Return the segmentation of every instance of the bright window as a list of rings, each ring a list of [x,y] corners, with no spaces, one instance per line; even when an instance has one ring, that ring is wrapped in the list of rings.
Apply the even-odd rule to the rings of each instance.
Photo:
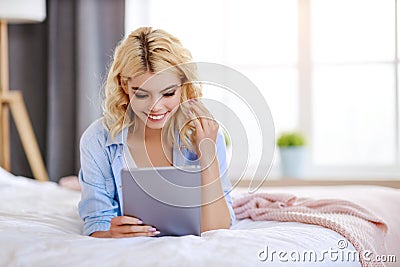
[[[285,130],[299,129],[307,134],[309,147],[308,176],[329,177],[350,175],[359,179],[368,172],[375,175],[398,174],[400,169],[399,156],[399,114],[398,71],[396,23],[395,0],[266,0],[231,1],[226,0],[183,1],[179,0],[126,0],[126,28],[128,32],[140,26],[147,25],[164,29],[180,38],[184,45],[190,49],[196,61],[214,62],[229,66],[243,73],[255,83],[269,104],[274,120],[277,134]],[[279,175],[279,159],[277,159],[271,175]],[[252,158],[250,164],[257,162]],[[258,140],[250,136],[249,140]],[[257,147],[256,143],[249,145]]]
[[[395,28],[395,1],[364,0],[327,0],[323,1],[313,0],[311,4],[311,40],[313,69],[312,78],[312,111],[313,163],[317,165],[396,165],[396,138],[397,134],[396,123],[396,117]]]

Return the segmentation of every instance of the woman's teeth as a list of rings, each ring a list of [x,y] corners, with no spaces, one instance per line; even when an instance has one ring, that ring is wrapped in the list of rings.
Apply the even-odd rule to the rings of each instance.
[[[149,113],[148,117],[153,120],[159,120],[163,118],[165,118],[163,117],[167,114],[165,112],[164,114],[156,116],[150,115]]]

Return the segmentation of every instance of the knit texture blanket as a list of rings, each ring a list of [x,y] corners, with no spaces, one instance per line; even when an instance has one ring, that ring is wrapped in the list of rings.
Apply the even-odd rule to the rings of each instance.
[[[385,255],[386,250],[384,240],[387,229],[386,223],[368,210],[352,202],[338,199],[320,199],[298,198],[292,194],[264,193],[258,193],[234,199],[233,206],[237,219],[243,219],[248,218],[256,221],[269,220],[287,222],[297,222],[318,225],[335,231],[340,234],[353,244],[358,253],[361,265],[363,266],[385,266],[383,263],[370,261],[366,260],[362,255],[367,252],[368,258],[374,259],[376,255]]]

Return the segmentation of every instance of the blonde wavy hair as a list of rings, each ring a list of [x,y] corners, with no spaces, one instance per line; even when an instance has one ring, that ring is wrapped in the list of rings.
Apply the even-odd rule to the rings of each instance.
[[[141,27],[134,31],[116,47],[112,63],[110,67],[104,89],[105,96],[102,104],[103,114],[103,124],[109,131],[112,138],[119,133],[126,127],[134,126],[138,119],[136,115],[131,116],[127,116],[130,107],[128,95],[124,91],[122,87],[120,77],[126,83],[130,77],[135,77],[150,72],[155,74],[166,70],[171,71],[177,75],[181,79],[182,83],[181,87],[182,91],[180,102],[181,104],[190,99],[202,97],[201,84],[192,82],[197,80],[197,73],[195,65],[192,61],[191,53],[187,49],[183,47],[179,39],[161,29],[153,29],[150,27]],[[193,132],[196,131],[192,125],[187,123],[187,118],[184,112],[180,106],[175,114],[164,127],[168,142],[179,144],[175,139],[175,130],[178,129],[181,142],[181,146],[194,150]]]

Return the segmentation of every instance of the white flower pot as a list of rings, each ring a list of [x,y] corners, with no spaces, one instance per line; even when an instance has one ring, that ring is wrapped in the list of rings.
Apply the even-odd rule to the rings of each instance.
[[[283,177],[291,177],[295,178],[304,177],[306,159],[306,149],[302,145],[298,147],[280,147],[281,169]]]

